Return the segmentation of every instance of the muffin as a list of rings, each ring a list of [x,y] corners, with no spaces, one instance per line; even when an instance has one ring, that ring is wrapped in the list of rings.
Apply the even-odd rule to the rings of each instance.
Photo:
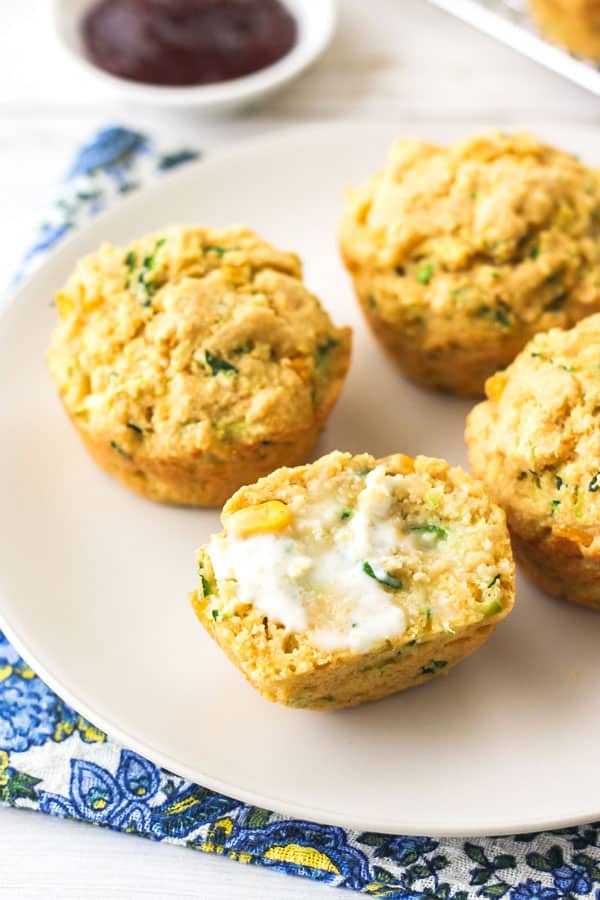
[[[349,328],[336,329],[316,297],[305,288],[298,256],[277,250],[247,229],[212,230],[194,227],[172,227],[119,249],[108,245],[82,260],[56,300],[61,321],[54,334],[47,362],[67,413],[95,461],[130,488],[155,501],[200,506],[220,506],[234,490],[281,465],[302,463],[312,448],[339,394],[349,363],[351,336]]]
[[[222,515],[223,532],[213,536],[197,555],[201,582],[191,601],[201,623],[264,698],[299,708],[328,709],[352,706],[406,689],[444,674],[483,643],[512,608],[514,597],[514,568],[504,513],[491,503],[482,486],[460,470],[441,460],[399,454],[378,460],[370,456],[334,452],[307,466],[279,470],[238,492],[226,503]]]
[[[600,61],[600,0],[531,0],[530,4],[531,12],[543,35],[549,40],[564,47],[576,55]]]
[[[341,251],[366,319],[385,350],[407,375],[423,384],[465,394],[482,394],[485,378],[509,363],[535,333],[556,326],[569,326],[600,308],[600,177],[570,155],[543,144],[530,135],[494,132],[440,147],[414,140],[400,140],[393,146],[387,166],[363,186],[349,193],[341,227]]]
[[[488,400],[476,406],[468,418],[467,437],[471,469],[486,485],[493,499],[505,509],[516,555],[532,579],[544,590],[580,604],[600,609],[600,368],[598,352],[600,345],[600,315],[593,315],[568,331],[556,329],[536,336],[508,369],[495,375],[485,384]]]

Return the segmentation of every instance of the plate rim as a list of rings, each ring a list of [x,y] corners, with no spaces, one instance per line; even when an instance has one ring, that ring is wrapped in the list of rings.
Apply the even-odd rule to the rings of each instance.
[[[97,714],[84,697],[64,684],[60,677],[53,674],[51,661],[46,665],[29,646],[28,640],[12,622],[6,612],[8,601],[0,588],[0,629],[23,658],[29,663],[36,673],[56,694],[122,746],[133,750],[159,766],[221,794],[295,818],[357,831],[373,831],[386,834],[415,835],[455,838],[508,835],[534,831],[549,831],[595,821],[600,817],[600,797],[592,809],[549,818],[532,818],[524,822],[506,822],[500,825],[484,822],[473,827],[465,822],[451,827],[422,822],[419,826],[378,821],[376,811],[369,820],[334,812],[275,797],[203,773],[201,778],[187,766],[129,733],[126,727],[113,722],[110,715]],[[220,166],[248,152],[266,152],[283,141],[293,143],[297,137],[318,131],[324,133],[365,129],[361,119],[347,119],[334,122],[310,122],[239,140],[227,148],[211,150],[209,155],[164,175],[114,203],[110,207],[77,228],[54,247],[39,266],[29,273],[17,290],[0,299],[0,336],[6,324],[8,314],[38,282],[43,282],[46,270],[53,265],[57,256],[68,255],[72,243],[82,240],[88,232],[143,201],[148,195],[161,194],[173,184],[193,178],[194,172],[212,165]],[[369,128],[388,135],[396,128],[393,123],[369,122]],[[463,123],[459,120],[451,124],[458,129]]]

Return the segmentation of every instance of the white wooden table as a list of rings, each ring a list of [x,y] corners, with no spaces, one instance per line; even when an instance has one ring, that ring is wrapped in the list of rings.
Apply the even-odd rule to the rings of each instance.
[[[307,120],[349,118],[397,121],[399,134],[406,128],[417,134],[420,121],[447,121],[466,131],[485,125],[526,126],[535,130],[560,121],[568,138],[569,124],[598,125],[600,118],[599,100],[419,0],[342,0],[340,29],[327,55],[299,81],[259,110],[232,119],[206,122],[193,112],[165,113],[124,104],[71,66],[54,45],[48,27],[45,0],[1,0],[0,7],[0,241],[3,262],[0,282],[7,281],[56,182],[68,163],[74,148],[100,124],[119,122],[143,129],[162,129],[174,146],[181,140],[209,149],[255,134]],[[331,888],[193,852],[22,811],[0,810],[0,898],[59,900],[115,900],[119,898],[226,898],[230,900],[273,900],[281,898],[332,898]]]

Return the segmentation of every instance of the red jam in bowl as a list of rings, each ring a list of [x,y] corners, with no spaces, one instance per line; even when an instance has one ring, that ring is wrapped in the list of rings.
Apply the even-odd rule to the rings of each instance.
[[[295,20],[279,0],[99,0],[83,18],[82,35],[87,56],[95,65],[118,77],[144,83],[168,86],[186,86],[210,84],[242,77],[271,65],[289,52],[296,42],[297,28]]]

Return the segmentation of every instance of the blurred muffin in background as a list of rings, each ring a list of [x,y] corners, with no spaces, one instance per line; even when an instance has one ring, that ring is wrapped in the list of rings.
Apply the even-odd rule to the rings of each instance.
[[[563,46],[576,55],[600,61],[600,0],[531,0],[530,4],[531,12],[543,35],[552,42]]]
[[[482,393],[485,379],[511,361],[535,333],[556,326],[568,327],[600,308],[600,176],[571,155],[544,144],[528,133],[506,134],[499,130],[441,147],[415,140],[400,140],[394,144],[387,165],[357,189],[349,192],[341,225],[340,248],[366,319],[387,353],[408,376],[423,384],[465,394]]]
[[[191,227],[171,227],[119,249],[108,244],[82,260],[56,300],[60,318],[47,359],[64,407],[94,461],[129,487],[156,501],[203,506],[220,506],[237,488],[281,466],[303,462],[319,435],[341,389],[349,363],[350,329],[336,328],[318,300],[303,284],[301,262],[295,254],[278,250],[243,227],[220,230]]]

